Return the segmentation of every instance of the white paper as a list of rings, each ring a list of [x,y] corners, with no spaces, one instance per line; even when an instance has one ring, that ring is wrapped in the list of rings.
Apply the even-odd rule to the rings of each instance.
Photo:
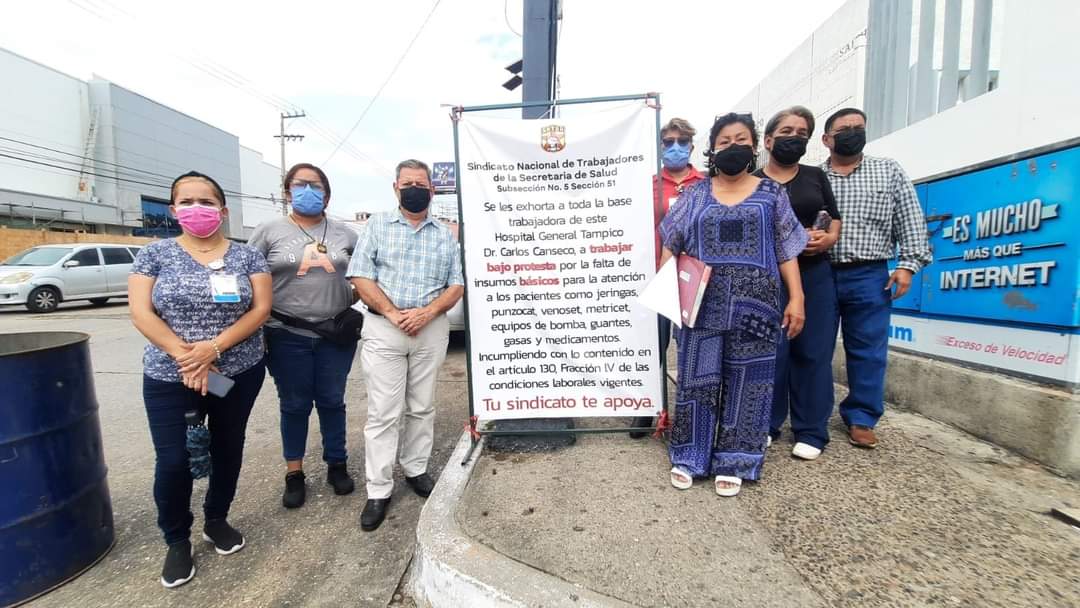
[[[638,302],[643,306],[669,319],[678,327],[682,328],[681,310],[678,285],[676,256],[671,256],[659,270],[654,277],[641,291],[638,296]]]

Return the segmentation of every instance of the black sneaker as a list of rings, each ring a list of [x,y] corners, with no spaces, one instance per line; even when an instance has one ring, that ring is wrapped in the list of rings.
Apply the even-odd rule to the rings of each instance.
[[[162,571],[161,578],[162,585],[167,588],[173,588],[178,587],[188,582],[195,576],[196,570],[193,558],[193,550],[189,539],[181,542],[169,545]]]
[[[305,474],[301,471],[288,472],[285,479],[286,487],[282,500],[283,506],[290,509],[300,508],[304,503],[306,498]]]
[[[207,521],[204,526],[203,539],[213,544],[217,553],[221,555],[229,555],[237,552],[245,546],[245,540],[242,534],[227,523],[225,519]]]
[[[355,490],[354,480],[349,476],[345,463],[328,463],[326,482],[332,486],[336,495],[346,495],[351,493]]]

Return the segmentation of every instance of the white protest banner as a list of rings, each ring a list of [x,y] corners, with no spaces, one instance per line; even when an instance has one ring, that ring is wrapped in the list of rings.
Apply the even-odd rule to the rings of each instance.
[[[465,242],[474,413],[482,420],[557,417],[647,416],[658,413],[662,403],[656,314],[637,303],[637,291],[655,275],[652,180],[656,169],[655,111],[643,103],[566,119],[524,120],[461,115],[459,174]]]

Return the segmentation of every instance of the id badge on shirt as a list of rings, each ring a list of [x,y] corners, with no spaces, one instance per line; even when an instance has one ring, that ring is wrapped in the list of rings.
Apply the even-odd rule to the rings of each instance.
[[[240,296],[238,290],[238,284],[236,275],[230,274],[212,274],[210,277],[210,282],[212,298],[215,303],[235,303],[240,301]]]

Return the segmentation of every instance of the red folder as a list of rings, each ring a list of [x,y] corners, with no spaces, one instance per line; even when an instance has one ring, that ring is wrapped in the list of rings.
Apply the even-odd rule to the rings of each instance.
[[[711,275],[712,268],[700,260],[682,253],[678,258],[676,270],[677,270],[680,303],[682,322],[684,326],[693,328]]]

